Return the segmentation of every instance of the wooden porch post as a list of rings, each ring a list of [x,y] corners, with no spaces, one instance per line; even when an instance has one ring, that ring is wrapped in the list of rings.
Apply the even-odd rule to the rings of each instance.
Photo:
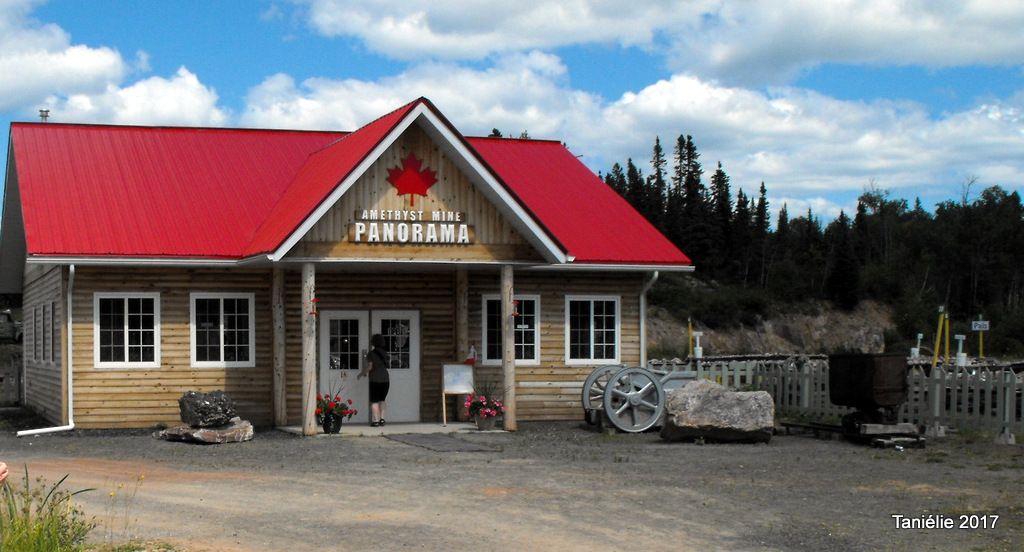
[[[509,431],[517,431],[516,408],[514,331],[513,284],[513,270],[511,265],[502,265],[501,270],[501,304],[502,326],[502,360],[504,399],[506,408],[504,416],[504,430]]]
[[[469,349],[468,308],[468,275],[467,270],[463,268],[456,269],[456,288],[455,293],[456,305],[455,320],[456,326],[455,330],[456,340],[456,359],[460,361],[468,357]]]
[[[286,367],[284,289],[284,276],[283,269],[275,267],[273,271],[272,292],[273,344],[273,409],[275,426],[280,427],[287,424],[286,384]]]
[[[316,325],[315,304],[313,300],[315,296],[315,264],[305,262],[302,266],[302,312],[301,316],[302,324],[302,425],[303,435],[314,435],[318,432],[314,414],[316,389]]]

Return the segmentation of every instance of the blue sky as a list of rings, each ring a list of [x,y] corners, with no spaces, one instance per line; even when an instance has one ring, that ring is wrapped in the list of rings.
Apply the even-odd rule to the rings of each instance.
[[[597,172],[631,156],[646,169],[655,135],[669,146],[678,134],[692,134],[708,169],[721,160],[734,185],[752,193],[763,179],[774,210],[786,203],[793,214],[812,209],[827,219],[852,205],[869,184],[909,199],[919,195],[926,206],[960,195],[964,181],[975,179],[974,193],[993,184],[1019,191],[1024,184],[1024,4],[1001,1],[786,0],[758,3],[717,0],[623,2],[592,0],[477,2],[304,0],[147,2],[0,0],[0,123],[37,119],[37,109],[50,108],[53,121],[109,123],[352,129],[416,97],[427,96],[466,134],[485,134],[493,128],[563,141]]]

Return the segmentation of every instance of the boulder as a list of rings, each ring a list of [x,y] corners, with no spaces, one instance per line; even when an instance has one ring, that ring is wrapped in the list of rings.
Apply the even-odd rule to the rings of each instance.
[[[665,419],[660,436],[667,441],[686,441],[700,438],[713,442],[769,442],[774,425],[774,404],[771,396],[766,391],[746,392],[735,392],[708,380],[697,380],[669,392],[666,401]]]
[[[180,415],[182,421],[192,427],[196,428],[217,427],[229,424],[236,415],[235,404],[223,391],[215,391],[208,393],[199,393],[192,391],[188,391],[179,399]]]
[[[230,420],[230,423],[219,427],[209,428],[196,428],[185,425],[177,426],[154,433],[153,437],[170,441],[180,441],[204,444],[218,444],[236,442],[243,442],[252,440],[254,436],[253,428],[250,422],[235,417]]]

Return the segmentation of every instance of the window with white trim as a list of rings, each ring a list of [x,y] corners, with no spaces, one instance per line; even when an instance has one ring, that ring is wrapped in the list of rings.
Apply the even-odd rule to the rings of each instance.
[[[50,313],[51,313],[49,330],[51,335],[51,343],[50,360],[55,363],[58,361],[58,350],[60,343],[59,334],[59,327],[55,311],[55,302],[50,302]]]
[[[95,362],[97,367],[139,368],[160,366],[160,302],[159,293],[94,293],[94,310],[96,318],[94,322]]]
[[[34,352],[34,360],[41,361],[45,360],[43,356],[44,352],[44,347],[45,329],[43,323],[43,311],[42,306],[38,305],[33,308],[33,317],[35,329]]]
[[[190,298],[191,357],[193,367],[255,367],[254,293],[191,293]]]
[[[23,312],[24,325],[23,328],[23,346],[24,356],[26,361],[35,361],[35,322],[34,309],[25,308]]]
[[[619,360],[619,312],[620,298],[616,296],[566,296],[566,355],[567,363],[616,364]]]
[[[42,306],[42,325],[43,329],[42,350],[42,361],[47,362],[52,362],[52,342],[53,338],[52,331],[52,303],[47,303]]]
[[[515,357],[518,365],[539,364],[540,352],[539,318],[540,308],[540,297],[536,295],[515,295],[514,340]],[[499,364],[502,358],[501,300],[499,295],[484,295],[482,299],[482,362],[486,364]]]

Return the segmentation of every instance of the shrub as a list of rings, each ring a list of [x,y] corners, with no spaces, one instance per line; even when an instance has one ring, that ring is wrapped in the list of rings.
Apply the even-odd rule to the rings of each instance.
[[[6,482],[0,488],[0,550],[7,552],[61,552],[82,550],[86,536],[95,526],[94,520],[86,520],[82,510],[71,501],[74,496],[92,489],[69,492],[60,488],[68,476],[66,475],[49,488],[43,478],[36,478],[34,488],[30,483],[28,471],[26,467],[22,485],[16,488]]]

